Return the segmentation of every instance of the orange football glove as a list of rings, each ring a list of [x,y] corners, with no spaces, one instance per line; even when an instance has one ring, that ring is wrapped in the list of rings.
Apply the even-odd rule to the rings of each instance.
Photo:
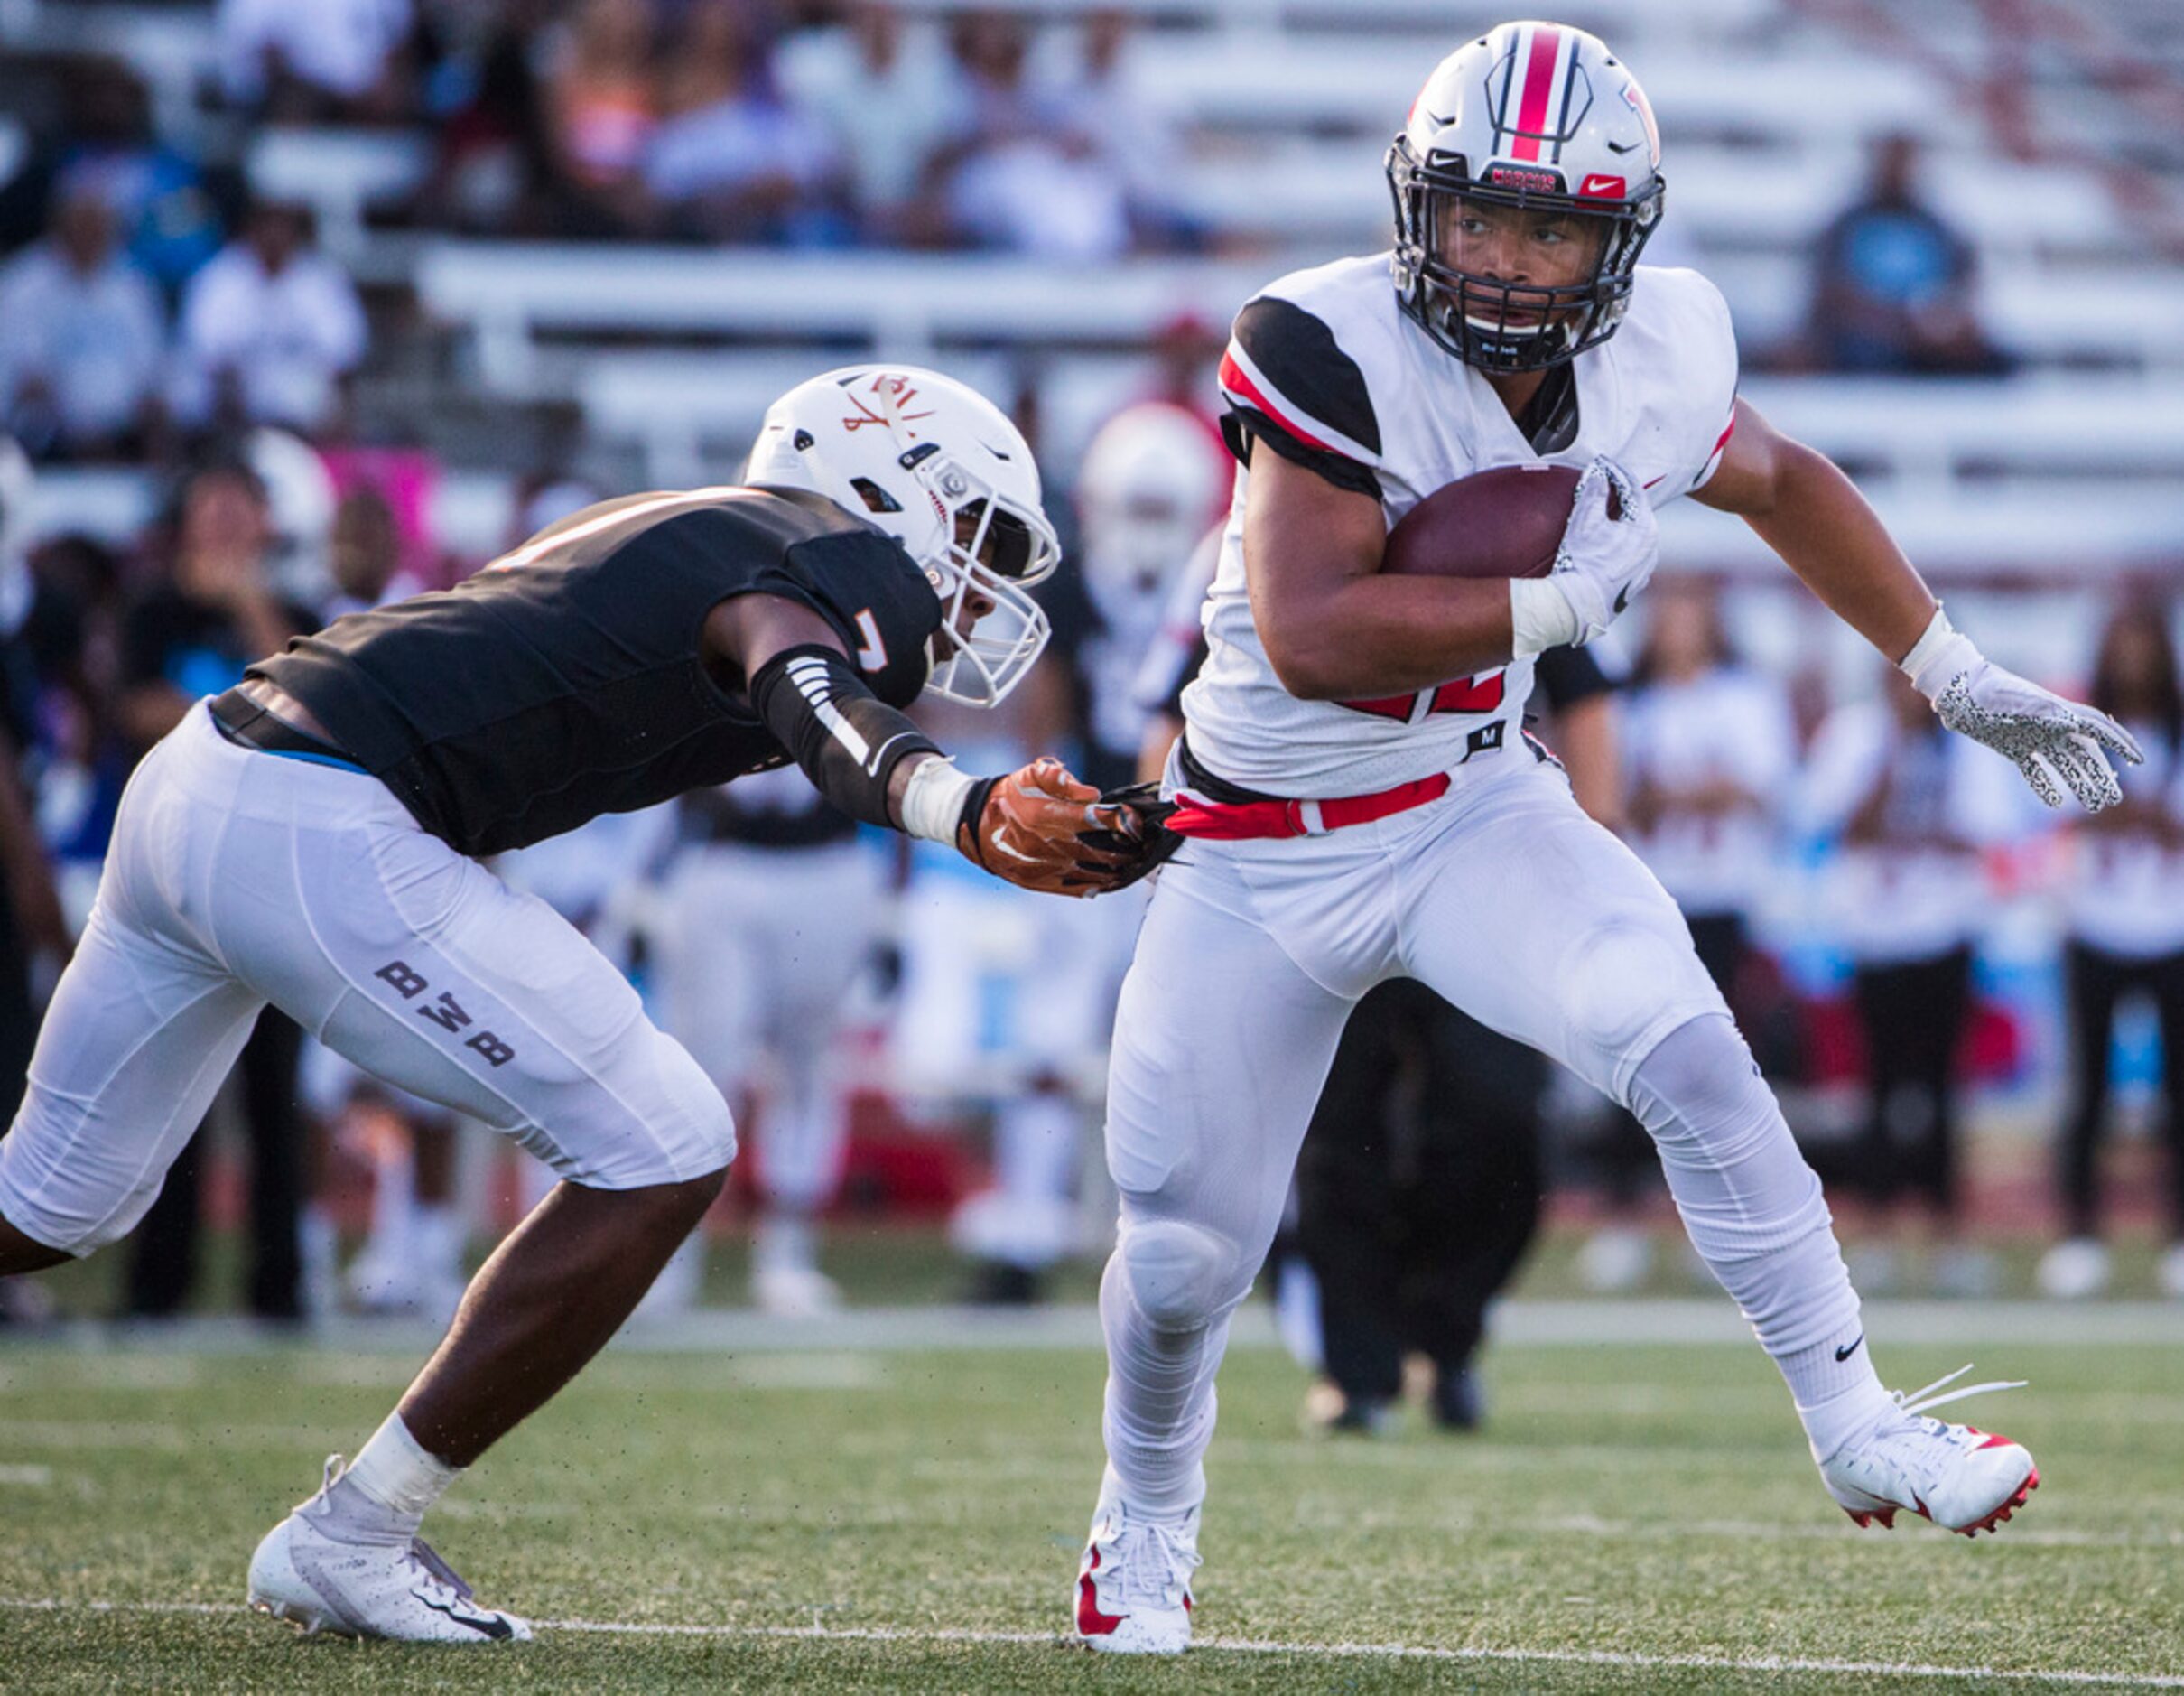
[[[983,780],[971,793],[957,832],[958,848],[982,869],[1026,889],[1085,898],[1123,887],[1148,872],[1173,846],[1148,811],[1126,800],[1103,801],[1098,791],[1074,778],[1059,761],[1049,756],[1006,776]]]

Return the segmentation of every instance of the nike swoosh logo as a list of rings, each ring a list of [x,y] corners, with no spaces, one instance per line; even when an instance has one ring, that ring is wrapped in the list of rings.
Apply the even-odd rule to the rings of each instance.
[[[897,733],[888,740],[863,762],[865,775],[869,778],[877,778],[888,751],[896,741],[905,740],[914,733],[906,732]]]
[[[1863,1337],[1862,1333],[1851,1345],[1835,1349],[1835,1358],[1837,1363],[1845,1362],[1854,1353],[1863,1341]]]
[[[1637,151],[1640,144],[1622,144],[1609,141],[1607,144],[1611,152],[1620,155],[1625,154]]]
[[[505,1640],[513,1636],[513,1629],[506,1619],[497,1615],[481,1615],[469,1610],[457,1611],[459,1604],[436,1602],[421,1591],[413,1591],[414,1595],[427,1607],[441,1613],[455,1622],[495,1640]]]

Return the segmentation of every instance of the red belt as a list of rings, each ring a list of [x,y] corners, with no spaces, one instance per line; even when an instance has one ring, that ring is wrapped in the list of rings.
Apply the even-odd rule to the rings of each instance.
[[[1384,818],[1442,797],[1452,785],[1447,773],[1436,773],[1375,794],[1315,800],[1267,799],[1243,803],[1224,803],[1199,798],[1185,790],[1177,792],[1177,808],[1165,821],[1167,828],[1184,835],[1220,841],[1283,838],[1312,835]]]

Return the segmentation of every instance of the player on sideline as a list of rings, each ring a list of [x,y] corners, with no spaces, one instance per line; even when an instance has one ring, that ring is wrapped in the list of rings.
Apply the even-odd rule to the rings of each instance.
[[[900,711],[926,689],[990,706],[1019,680],[1045,642],[1045,617],[1026,592],[1060,557],[1027,443],[997,409],[956,382],[924,370],[865,366],[793,388],[769,410],[742,486],[636,496],[592,506],[551,527],[455,590],[352,615],[255,665],[238,687],[196,708],[141,764],[126,792],[93,917],[41,1030],[25,1104],[0,1149],[0,1275],[38,1270],[113,1242],[134,1226],[269,1001],[366,1071],[502,1129],[551,1165],[562,1180],[473,1280],[448,1336],[365,1449],[262,1540],[248,1573],[252,1605],[315,1631],[471,1644],[528,1637],[524,1621],[484,1606],[416,1536],[424,1511],[481,1452],[553,1395],[607,1342],[720,1189],[736,1142],[729,1108],[688,1053],[650,1024],[625,978],[552,909],[506,886],[476,859],[793,758],[832,804],[858,817],[948,843],[1014,883],[1076,895],[1116,886],[1138,868],[1138,820],[1044,760],[999,779],[965,777]]]
[[[1073,1598],[1080,1637],[1103,1649],[1173,1654],[1185,1648],[1216,1375],[1231,1320],[1273,1237],[1298,1146],[1351,1005],[1378,981],[1412,976],[1489,1026],[1552,1055],[1636,1113],[1657,1141],[1686,1228],[1786,1377],[1827,1490],[1860,1524],[1909,1508],[1960,1531],[1993,1525],[2038,1480],[2023,1447],[1919,1414],[1955,1395],[1891,1395],[1877,1379],[1823,1197],[1666,893],[1527,746],[1520,720],[1538,653],[1598,637],[1655,567],[1651,505],[1687,494],[1743,517],[1822,601],[1912,676],[1948,726],[2008,754],[2050,805],[2068,790],[2095,810],[2119,797],[2103,750],[2137,759],[2121,728],[1993,666],[1959,633],[1841,471],[1735,398],[1736,352],[1723,297],[1696,273],[1637,266],[1662,205],[1658,135],[1640,85],[1593,35],[1546,23],[1514,23],[1472,40],[1434,70],[1387,160],[1397,211],[1396,249],[1289,275],[1242,307],[1222,369],[1239,484],[1205,616],[1210,648],[1166,779],[1191,844],[1159,880],[1120,1005],[1111,1074],[1106,1151],[1120,1198],[1120,1237],[1102,1281],[1108,1461]],[[1429,492],[1490,465],[1538,460],[1586,468],[1552,575],[1509,582],[1380,573],[1387,529]]]

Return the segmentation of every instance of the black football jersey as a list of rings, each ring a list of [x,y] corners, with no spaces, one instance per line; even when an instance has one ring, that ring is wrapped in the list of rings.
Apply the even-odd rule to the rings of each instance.
[[[808,605],[831,625],[876,696],[900,709],[917,698],[927,678],[926,643],[943,618],[939,599],[921,569],[898,544],[830,501],[795,491],[726,488],[627,497],[573,513],[454,589],[347,616],[249,668],[305,704],[352,759],[389,786],[425,828],[464,853],[482,855],[532,844],[608,812],[634,810],[785,760],[786,753],[742,696],[725,690],[704,665],[700,637],[707,614],[723,600],[753,592]]]

